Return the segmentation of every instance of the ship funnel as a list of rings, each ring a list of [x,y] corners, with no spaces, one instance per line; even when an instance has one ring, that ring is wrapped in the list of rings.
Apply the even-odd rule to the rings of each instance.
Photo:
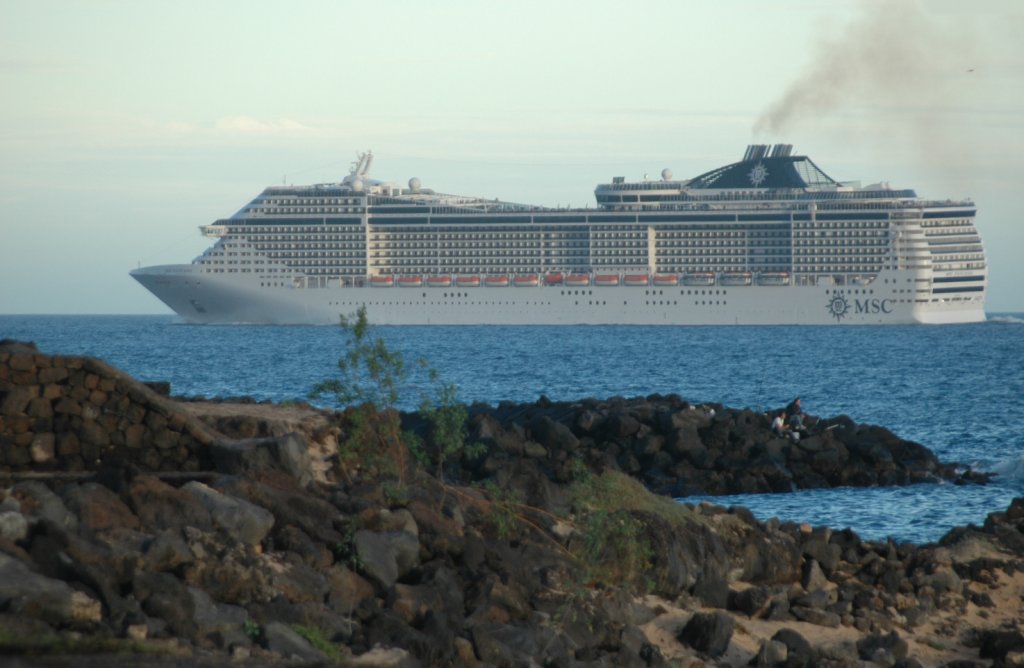
[[[770,145],[758,144],[752,144],[747,147],[743,160],[753,160],[763,158],[768,151]]]
[[[791,155],[793,146],[790,144],[776,144],[771,151],[770,157],[774,158],[779,157],[787,157]]]

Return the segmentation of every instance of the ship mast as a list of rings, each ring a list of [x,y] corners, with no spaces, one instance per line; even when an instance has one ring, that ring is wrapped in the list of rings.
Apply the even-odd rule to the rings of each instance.
[[[349,175],[343,179],[343,183],[350,184],[357,180],[363,179],[368,172],[373,160],[372,151],[357,154],[357,161],[352,164]]]

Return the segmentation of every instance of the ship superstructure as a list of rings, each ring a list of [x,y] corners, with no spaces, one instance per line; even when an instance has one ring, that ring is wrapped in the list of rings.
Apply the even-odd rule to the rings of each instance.
[[[913,190],[835,181],[806,156],[793,155],[791,145],[752,145],[741,160],[690,179],[676,180],[667,168],[658,180],[627,181],[621,176],[596,187],[597,209],[557,209],[434,192],[414,178],[404,187],[368,178],[373,154],[362,154],[342,182],[313,185],[268,187],[237,213],[200,228],[217,242],[190,264],[142,268],[131,274],[188,322],[331,323],[365,305],[370,321],[381,324],[875,324],[967,322],[983,320],[987,270],[972,201],[923,201]]]

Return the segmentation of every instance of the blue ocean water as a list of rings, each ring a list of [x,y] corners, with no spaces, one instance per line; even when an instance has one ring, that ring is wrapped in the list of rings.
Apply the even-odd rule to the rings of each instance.
[[[860,423],[876,423],[934,450],[941,459],[999,473],[995,483],[985,486],[930,485],[907,488],[816,490],[791,494],[716,498],[717,503],[747,505],[758,516],[852,528],[865,538],[922,542],[936,540],[953,526],[982,522],[987,513],[1005,508],[1013,497],[1024,495],[1024,314],[1005,314],[979,324],[936,327],[376,327],[372,332],[409,361],[426,359],[444,381],[457,384],[462,402],[534,401],[542,395],[557,400],[676,392],[693,403],[709,402],[768,411],[800,395],[805,411],[822,416],[845,414]],[[174,316],[32,316],[0,316],[0,338],[34,341],[44,353],[94,355],[143,380],[169,380],[174,395],[245,396],[274,401],[305,399],[313,384],[331,377],[347,340],[339,327],[196,326],[179,323]],[[431,385],[427,373],[410,364],[413,372],[404,394],[411,408]]]

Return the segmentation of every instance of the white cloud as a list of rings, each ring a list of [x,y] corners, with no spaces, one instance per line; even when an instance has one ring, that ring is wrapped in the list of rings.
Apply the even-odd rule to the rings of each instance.
[[[265,121],[248,116],[233,116],[218,119],[215,124],[215,130],[221,133],[240,135],[265,135],[320,134],[324,131],[287,118],[269,121]]]

